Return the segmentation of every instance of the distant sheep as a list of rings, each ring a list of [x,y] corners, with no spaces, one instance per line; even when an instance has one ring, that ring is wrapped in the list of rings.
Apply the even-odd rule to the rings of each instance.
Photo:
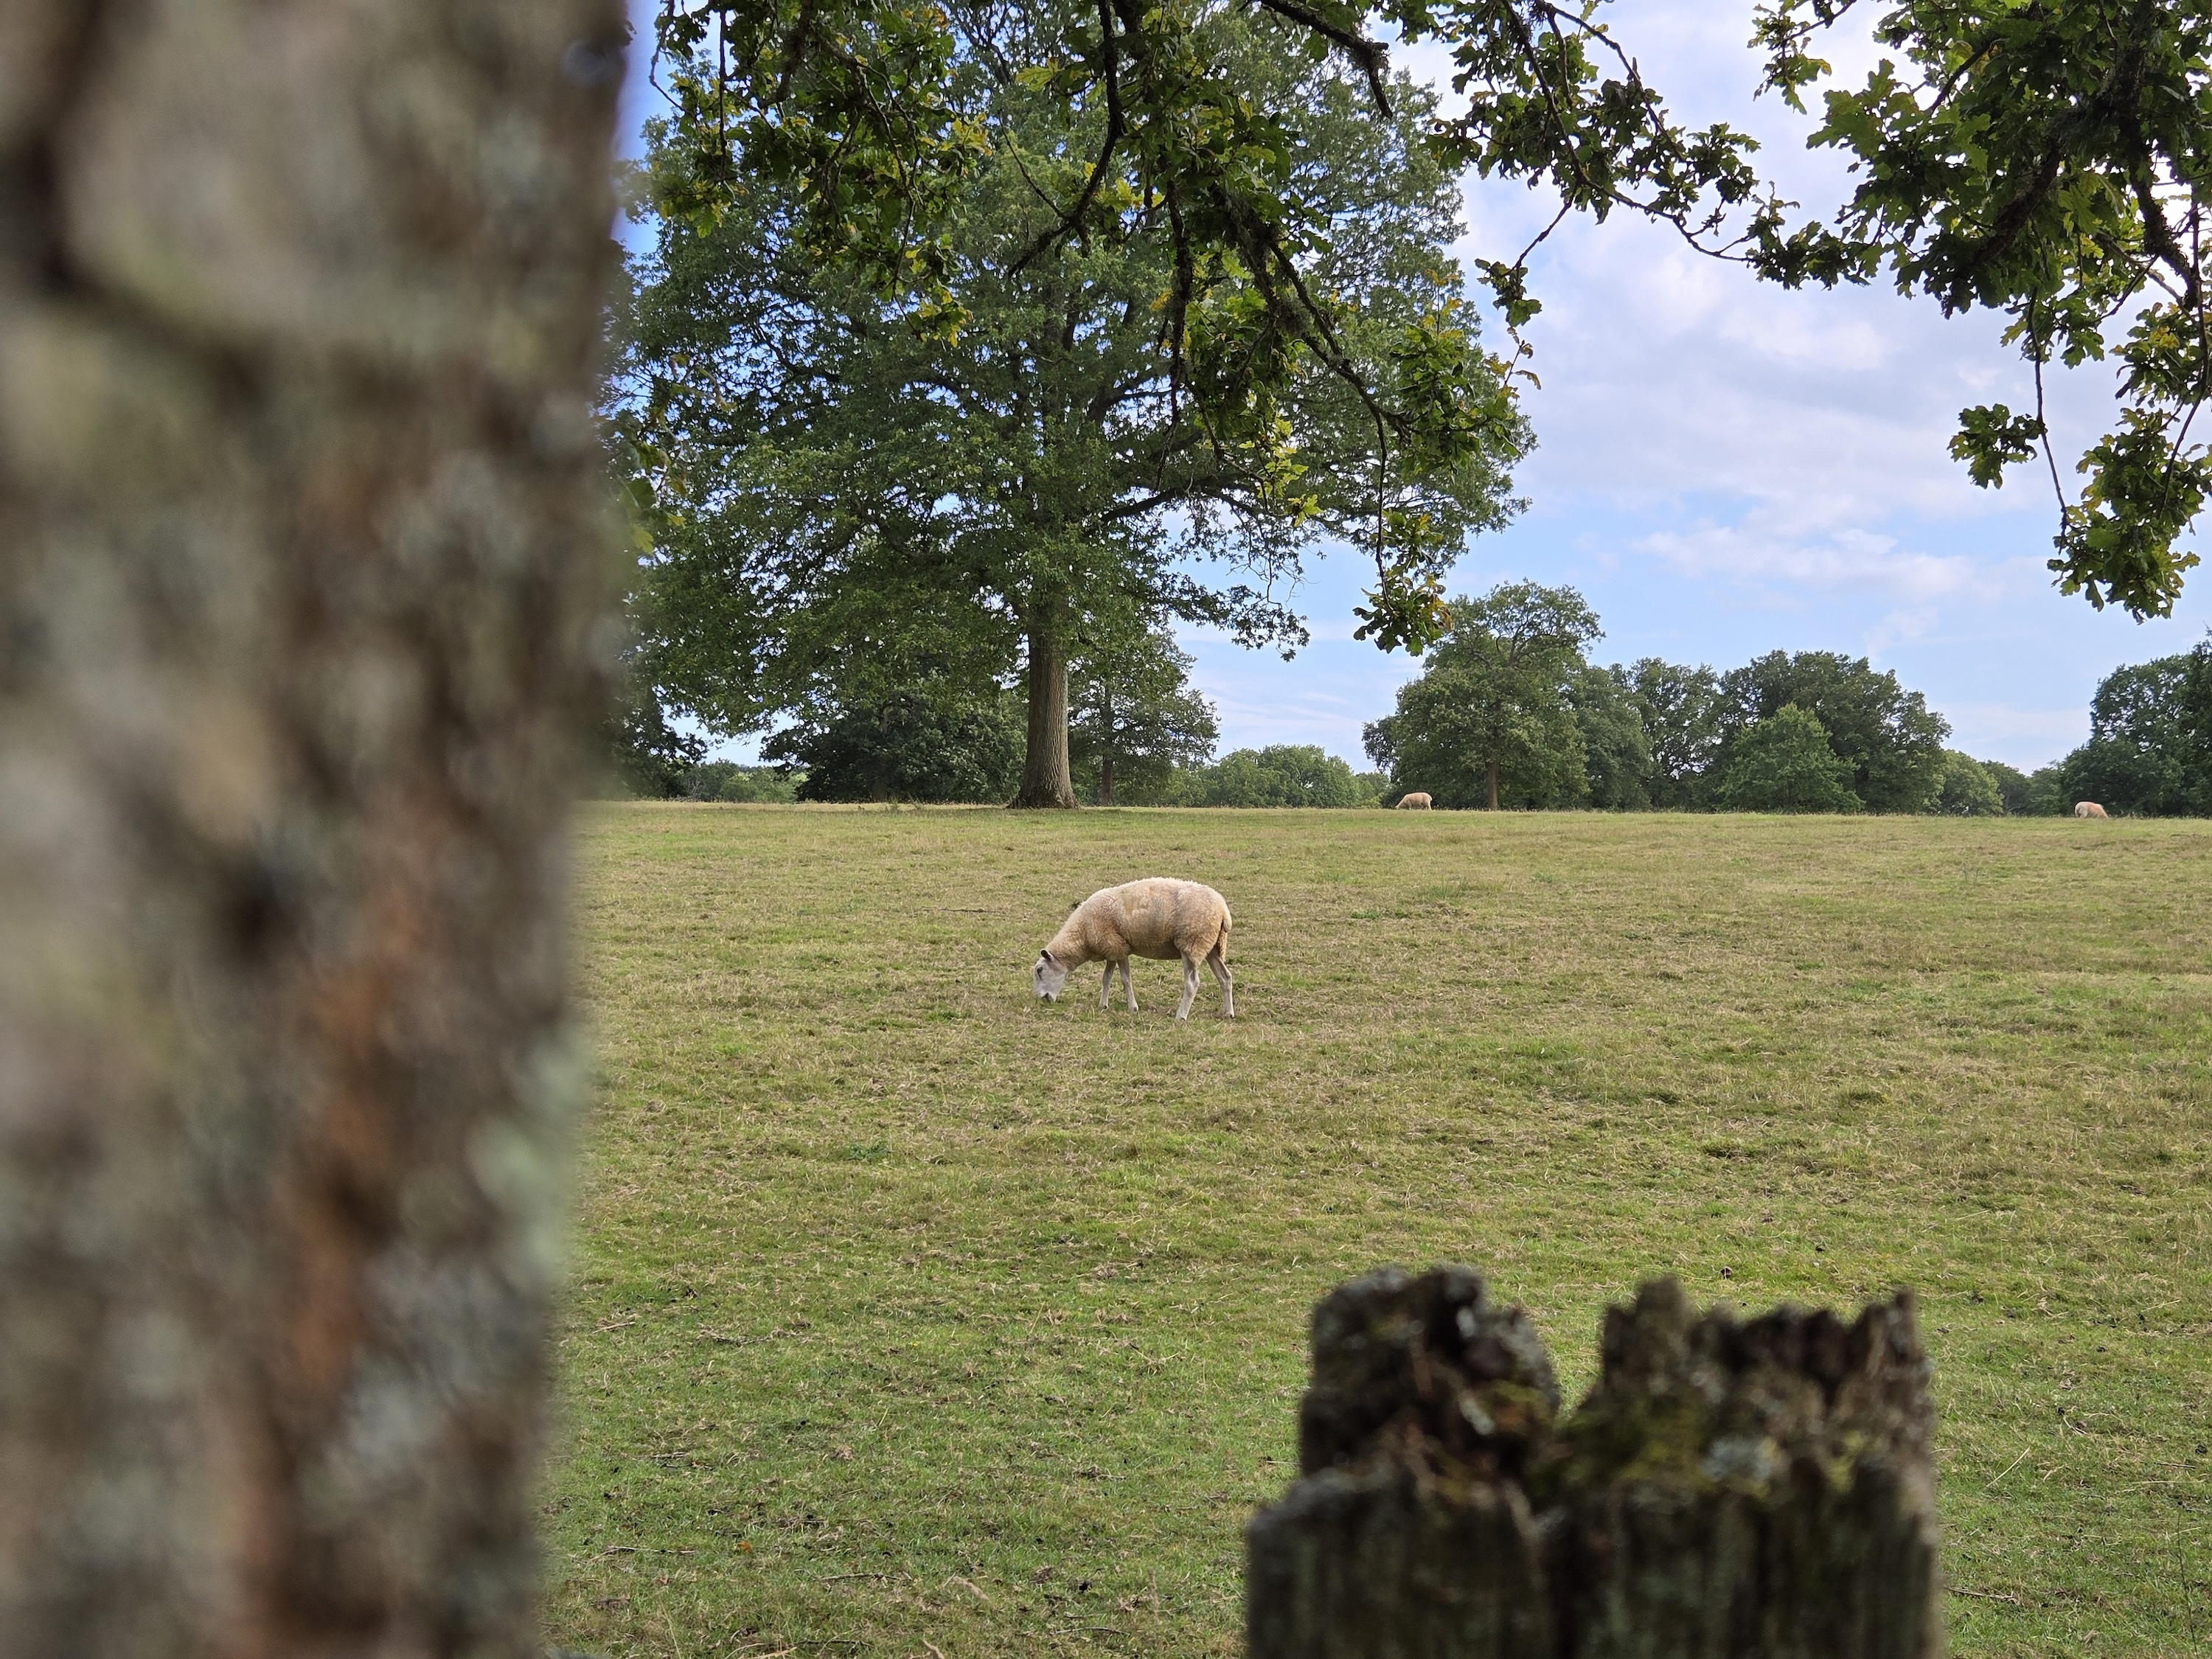
[[[2093,801],[2084,801],[2075,804],[2073,815],[2078,818],[2106,818],[2109,816],[2101,805]]]
[[[1401,796],[1396,805],[1396,810],[1432,810],[1432,797],[1428,793],[1411,792]]]
[[[1199,883],[1154,877],[1097,891],[1074,910],[1041,953],[1032,972],[1039,999],[1055,1001],[1073,969],[1093,960],[1105,962],[1098,1006],[1103,1012],[1118,965],[1130,1012],[1137,1009],[1128,964],[1130,956],[1162,960],[1182,959],[1184,973],[1184,990],[1176,1018],[1187,1020],[1198,988],[1200,962],[1211,969],[1224,993],[1224,1017],[1234,1017],[1233,981],[1225,961],[1231,921],[1229,908],[1218,891]]]

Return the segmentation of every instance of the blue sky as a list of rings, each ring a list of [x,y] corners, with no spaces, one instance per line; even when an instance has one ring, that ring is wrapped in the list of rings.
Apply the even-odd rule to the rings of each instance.
[[[1542,388],[1524,394],[1539,444],[1516,478],[1529,509],[1505,531],[1472,541],[1451,584],[1456,593],[1520,578],[1580,588],[1607,629],[1593,654],[1603,662],[1652,655],[1727,668],[1775,647],[1868,655],[1951,720],[1958,748],[2027,768],[2056,758],[2084,738],[2095,683],[2116,665],[2186,649],[2212,623],[2212,574],[2203,573],[2171,620],[2141,624],[2058,594],[2045,568],[2056,514],[2047,477],[2021,471],[2002,492],[1977,490],[1944,450],[1959,408],[1994,400],[2032,407],[2032,386],[1990,316],[1944,319],[1935,305],[1880,289],[1785,294],[1684,247],[1672,232],[1620,216],[1604,226],[1570,220],[1536,253],[1531,285],[1546,309],[1525,331]],[[1317,743],[1362,765],[1359,733],[1420,665],[1350,638],[1363,569],[1346,550],[1315,562],[1297,599],[1315,640],[1291,661],[1186,629],[1199,685],[1219,707],[1224,750],[1273,743]],[[1634,0],[1609,9],[1613,27],[1686,119],[1726,120],[1761,137],[1766,169],[1811,211],[1832,208],[1849,182],[1833,156],[1802,147],[1810,124],[1771,100],[1751,102],[1759,64],[1747,46],[1750,8],[1723,0]],[[1556,210],[1542,192],[1480,181],[1470,185],[1462,257],[1510,257]],[[2111,377],[2089,369],[2052,386],[2063,467],[2104,428]],[[1826,53],[1846,70],[1872,64],[1869,43],[1850,38]],[[1422,50],[1401,55],[1407,68],[1435,77],[1443,60]],[[632,99],[632,126],[650,94]]]

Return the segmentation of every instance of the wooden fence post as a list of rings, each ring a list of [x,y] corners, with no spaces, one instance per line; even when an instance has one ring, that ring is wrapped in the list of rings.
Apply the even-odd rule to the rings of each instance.
[[[1523,1313],[1492,1303],[1479,1273],[1451,1267],[1415,1277],[1389,1268],[1336,1289],[1316,1308],[1312,1382],[1300,1410],[1300,1480],[1247,1528],[1249,1659],[1936,1659],[1943,1646],[1934,1512],[1929,1371],[1908,1293],[1869,1307],[1849,1327],[1826,1311],[1784,1308],[1745,1322],[1723,1309],[1698,1311],[1672,1279],[1651,1281],[1605,1318],[1600,1380],[1564,1422],[1547,1356]]]

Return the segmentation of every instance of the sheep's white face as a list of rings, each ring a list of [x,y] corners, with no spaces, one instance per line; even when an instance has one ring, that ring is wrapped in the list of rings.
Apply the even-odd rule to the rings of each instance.
[[[1033,969],[1033,979],[1037,996],[1042,1000],[1055,1001],[1065,985],[1070,970],[1068,966],[1056,961],[1048,950],[1041,952]]]

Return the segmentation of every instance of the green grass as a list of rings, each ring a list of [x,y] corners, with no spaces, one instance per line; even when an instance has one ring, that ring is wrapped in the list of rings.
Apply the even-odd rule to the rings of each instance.
[[[1381,1262],[1471,1261],[1539,1321],[1571,1399],[1589,1379],[1601,1310],[1662,1270],[1708,1299],[1857,1303],[1911,1285],[1937,1368],[1941,1496],[1957,1654],[2206,1654],[2212,1634],[2212,824],[2164,823],[1200,811],[1069,814],[628,806],[587,817],[580,945],[604,1083],[586,1135],[546,1502],[550,1637],[605,1656],[1212,1654],[1241,1648],[1241,1522],[1289,1478],[1308,1310],[1328,1285]],[[1178,970],[1139,965],[1139,1014],[1099,1014],[1087,970],[1057,1006],[1034,1003],[1027,968],[1071,902],[1100,885],[1153,872],[1208,880],[1230,897],[1240,1018],[1224,1024],[1209,978],[1188,1025],[1171,1022]]]

